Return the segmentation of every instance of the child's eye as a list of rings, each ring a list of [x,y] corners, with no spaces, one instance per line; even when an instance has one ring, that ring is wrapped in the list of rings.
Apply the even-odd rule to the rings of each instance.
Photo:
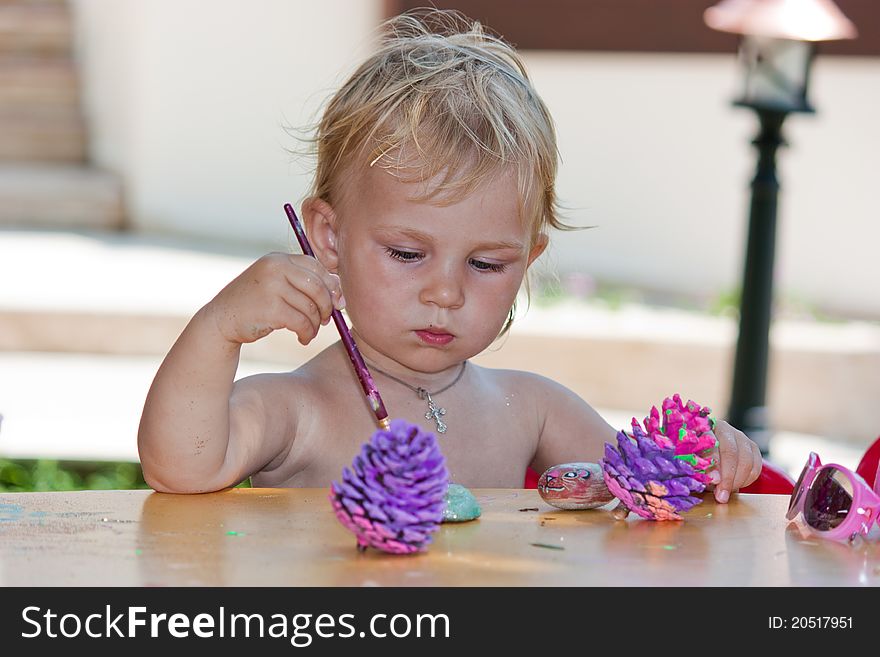
[[[475,259],[471,259],[470,262],[471,266],[480,271],[489,271],[499,273],[505,271],[506,265],[504,264],[492,263]]]
[[[390,257],[403,262],[409,262],[421,259],[424,255],[420,252],[414,251],[406,251],[390,247],[385,247],[385,251]]]

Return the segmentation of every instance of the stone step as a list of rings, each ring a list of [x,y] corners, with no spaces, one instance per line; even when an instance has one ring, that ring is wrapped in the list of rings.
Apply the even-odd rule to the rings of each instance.
[[[696,334],[688,345],[647,338],[609,338],[588,333],[561,338],[557,335],[515,331],[505,339],[502,349],[488,350],[473,359],[478,365],[538,372],[561,383],[595,405],[613,408],[633,407],[645,411],[673,392],[712,406],[722,418],[729,395],[730,366],[733,354],[732,340],[720,342]],[[768,398],[773,426],[789,431],[830,436],[853,441],[873,439],[880,431],[875,407],[880,377],[880,349],[839,353],[836,349],[800,346],[776,339],[771,359]],[[0,301],[0,352],[48,352],[164,356],[191,316],[107,310],[103,311],[9,307]],[[243,346],[242,358],[276,364],[279,370],[294,369],[339,338],[331,327],[322,329],[315,340],[305,348],[287,331],[278,331],[257,342]],[[129,299],[142,294],[145,283],[133,277],[124,284]],[[844,400],[836,394],[841,390],[850,391]]]
[[[0,2],[0,57],[63,58],[70,56],[74,30],[70,10],[65,2],[38,2],[12,3],[8,2]]]
[[[4,111],[0,107],[0,163],[41,162],[70,163],[84,163],[87,156],[87,139],[84,121],[77,108],[55,111],[45,108],[41,111]]]
[[[113,230],[121,227],[124,217],[120,182],[115,175],[82,166],[48,165],[0,165],[0,226],[9,227],[97,228]]]
[[[99,231],[0,230],[0,353],[27,351],[164,356],[193,314],[262,253],[262,249],[168,236]],[[521,304],[511,333],[474,360],[484,366],[535,371],[558,381],[598,407],[645,411],[674,392],[711,406],[722,418],[728,399],[737,325],[732,318],[627,304],[613,310],[599,302],[560,302],[549,306]],[[779,429],[854,441],[873,441],[880,429],[880,325],[862,322],[828,323],[783,320],[774,322],[768,393],[772,425]],[[243,359],[277,364],[277,372],[293,369],[339,337],[333,326],[325,326],[306,348],[288,331],[278,331],[242,349]],[[0,382],[11,378],[0,361]]]
[[[14,5],[19,6],[23,5],[30,6],[43,6],[50,5],[48,6],[67,5],[68,0],[0,0],[0,6]]]
[[[78,111],[79,101],[78,79],[76,69],[71,61],[57,60],[12,60],[0,62],[0,108],[7,113],[21,113],[29,110]]]

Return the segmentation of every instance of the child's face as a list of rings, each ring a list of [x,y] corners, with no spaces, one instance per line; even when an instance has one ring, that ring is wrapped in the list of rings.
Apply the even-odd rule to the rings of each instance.
[[[503,175],[462,200],[443,206],[412,198],[425,191],[424,185],[403,182],[379,167],[368,169],[335,208],[338,219],[336,232],[339,273],[349,313],[362,350],[376,361],[378,353],[418,372],[439,372],[481,352],[497,337],[507,317],[529,264],[543,249],[543,244],[530,248],[529,233],[519,216],[515,176]]]

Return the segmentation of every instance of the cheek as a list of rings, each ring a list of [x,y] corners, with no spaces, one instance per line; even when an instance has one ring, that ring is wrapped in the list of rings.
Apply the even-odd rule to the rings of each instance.
[[[347,311],[353,319],[369,320],[371,316],[388,317],[399,314],[404,309],[400,299],[405,295],[410,280],[397,272],[391,273],[386,263],[379,259],[372,261],[366,257],[358,260],[348,260],[340,263],[339,271],[347,306]]]
[[[497,337],[508,318],[510,310],[516,298],[519,287],[517,281],[506,281],[500,280],[490,285],[482,284],[469,294],[467,315],[471,326],[478,331],[480,340],[490,342]]]
[[[522,284],[523,276],[522,269],[516,271],[506,272],[495,280],[491,280],[488,282],[482,281],[480,285],[474,288],[481,299],[481,305],[503,307],[505,313],[509,310],[516,298]]]

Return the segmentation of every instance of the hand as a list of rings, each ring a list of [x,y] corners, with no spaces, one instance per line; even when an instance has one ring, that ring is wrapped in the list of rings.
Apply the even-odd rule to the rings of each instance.
[[[326,325],[330,320],[332,309],[343,309],[345,304],[338,276],[330,273],[312,256],[271,253],[260,258],[224,288],[204,309],[213,318],[219,331],[227,341],[240,344],[254,342],[275,330],[285,328],[297,334],[300,343],[306,345],[315,337],[321,325]]]
[[[759,447],[742,432],[736,429],[724,421],[718,419],[714,432],[718,441],[717,452],[718,464],[712,474],[715,485],[714,496],[719,503],[727,503],[730,493],[748,485],[758,478],[763,466],[763,462]]]

